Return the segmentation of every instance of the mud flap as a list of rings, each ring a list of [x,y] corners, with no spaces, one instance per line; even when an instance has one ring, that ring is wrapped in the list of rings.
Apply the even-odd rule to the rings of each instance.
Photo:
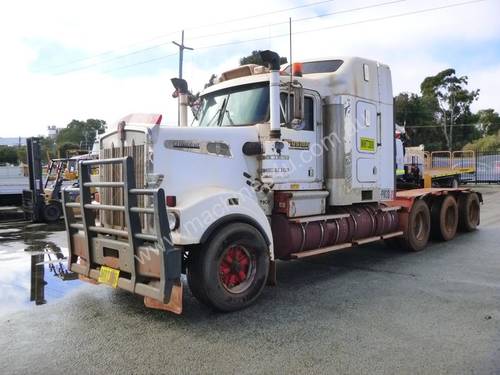
[[[149,297],[144,297],[144,303],[146,307],[161,310],[172,312],[176,314],[181,314],[183,309],[183,284],[179,280],[179,283],[173,285],[170,295],[170,301],[167,303],[163,303],[153,298]]]

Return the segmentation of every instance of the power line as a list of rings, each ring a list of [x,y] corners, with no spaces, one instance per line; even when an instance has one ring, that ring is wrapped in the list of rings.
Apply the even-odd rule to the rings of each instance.
[[[401,13],[393,15],[373,18],[352,22],[330,26],[295,32],[292,34],[302,34],[320,31],[324,30],[344,27],[361,24],[380,21],[390,19],[413,15],[451,8],[487,1],[488,0],[472,0],[463,2],[436,7],[427,8],[415,11]],[[249,42],[287,37],[288,33],[278,34],[266,37],[237,41],[224,43],[198,47],[196,50],[221,47],[235,44],[241,44]]]
[[[177,53],[173,53],[165,56],[161,56],[156,58],[151,59],[123,66],[122,66],[104,71],[103,73],[107,73],[114,72],[114,71],[126,69],[140,65],[146,64],[152,62],[163,60],[177,55]]]
[[[114,53],[117,50],[110,50],[93,55],[66,62],[58,65],[49,66],[44,68],[43,67],[39,69],[35,70],[35,72],[42,72],[42,70],[47,69],[52,70],[82,62],[88,60],[90,60],[104,56]],[[161,37],[156,37],[143,41],[135,43],[122,47],[123,48],[129,48],[133,46],[143,44],[147,42],[159,39]],[[163,35],[162,38],[164,37],[173,36],[177,32],[171,32],[171,33]],[[119,55],[125,57],[136,53],[132,52],[125,55]]]
[[[312,7],[335,1],[336,0],[324,0],[311,3],[303,4],[298,6],[271,11],[262,13],[228,20],[219,22],[186,28],[185,30],[195,30],[203,28],[217,26],[260,17],[304,8],[308,7]],[[61,64],[40,69],[55,69],[92,59],[108,55],[113,53],[117,50],[108,50],[108,51],[74,60]],[[182,30],[176,30],[139,42],[124,47],[125,49],[139,44],[143,44],[151,41],[164,38],[169,37],[181,31]],[[159,47],[169,43],[163,43],[135,51],[125,55],[122,57]],[[37,70],[39,73],[41,70]]]
[[[341,24],[306,30],[294,32],[293,35],[310,33],[320,31],[374,22],[419,14],[457,7],[487,1],[485,0],[470,0],[463,2],[434,7],[408,12],[401,13],[387,16],[379,17]],[[197,47],[197,50],[201,50],[224,47],[231,45],[243,44],[251,42],[288,37],[290,33],[285,33],[281,34],[277,34],[270,36],[249,39],[209,45]],[[143,64],[161,59],[160,57],[155,59],[152,59],[125,66],[125,68]],[[64,72],[59,74],[64,74],[94,66],[99,64],[97,63],[88,66]],[[107,72],[122,69],[122,67],[108,70]],[[157,48],[159,45],[155,46],[149,47],[147,49]],[[316,18],[322,17],[323,15],[315,16],[313,17]],[[141,50],[132,52],[135,53],[141,52]],[[350,11],[345,9],[344,13]],[[354,8],[355,10],[359,10],[359,8]],[[171,56],[170,55],[163,57],[163,58]],[[160,45],[167,44],[168,43],[163,43]]]
[[[104,64],[124,58],[138,53],[143,52],[147,49],[144,49],[144,50],[132,52],[125,55],[116,56],[112,58],[102,61],[97,62],[83,66],[72,69],[59,72],[55,73],[52,74],[55,75],[62,75],[88,69],[97,66]],[[152,59],[148,61],[153,61],[157,59]]]
[[[394,0],[381,3],[374,4],[367,6],[360,7],[337,11],[332,12],[318,15],[305,17],[292,20],[295,23],[306,21],[318,18],[322,18],[327,17],[334,15],[349,13],[357,11],[380,7],[408,1],[410,0]],[[247,31],[274,26],[284,25],[290,23],[287,21],[280,22],[271,24],[263,24],[263,25],[244,28],[208,34],[197,36],[190,38],[191,41],[210,37],[223,35],[230,34],[237,32]]]
[[[73,69],[67,70],[62,72],[54,73],[55,75],[59,75],[87,69],[96,66],[141,53],[162,47],[170,44],[170,42],[164,42],[140,49],[108,59]],[[328,13],[315,16],[306,17],[295,20],[292,22],[300,22],[318,18],[322,18],[330,16],[358,11],[373,8],[409,1],[407,0],[394,0],[386,2],[362,7],[354,8],[338,11]],[[191,41],[216,36],[230,34],[238,32],[248,31],[272,26],[276,26],[289,23],[287,22],[281,22],[277,23],[250,27],[230,31],[226,31],[204,35],[192,38],[190,38]],[[324,1],[313,4],[320,4],[326,2]],[[258,40],[267,39],[269,38],[267,37]]]

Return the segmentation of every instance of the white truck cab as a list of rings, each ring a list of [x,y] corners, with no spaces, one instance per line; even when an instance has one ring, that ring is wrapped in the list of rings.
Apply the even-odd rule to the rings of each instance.
[[[71,253],[70,266],[85,277],[106,281],[106,275],[114,275],[117,286],[144,295],[147,305],[177,311],[181,272],[187,274],[189,286],[199,300],[219,310],[229,311],[247,306],[259,295],[268,278],[272,279],[275,259],[291,259],[334,247],[349,246],[361,238],[373,238],[398,231],[398,215],[382,202],[393,199],[395,194],[394,124],[391,75],[388,65],[357,57],[344,57],[307,61],[291,66],[278,66],[279,56],[270,50],[261,54],[268,67],[246,65],[221,74],[217,83],[202,91],[196,104],[199,108],[194,123],[188,127],[186,112],[189,101],[186,83],[177,80],[182,126],[161,126],[161,116],[129,116],[100,138],[100,166],[101,183],[85,182],[85,167],[93,162],[82,163],[81,197],[89,196],[85,189],[92,187],[99,189],[100,203],[68,203],[70,208],[97,209],[100,213],[96,218],[83,212],[84,224],[71,224],[75,216],[66,212]],[[168,227],[161,223],[168,216]],[[124,187],[121,179],[128,179]],[[168,215],[163,212],[165,202]]]

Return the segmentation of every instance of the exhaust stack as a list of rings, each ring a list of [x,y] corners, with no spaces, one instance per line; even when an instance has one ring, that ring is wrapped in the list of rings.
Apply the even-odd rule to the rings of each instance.
[[[183,79],[176,78],[172,78],[171,81],[173,85],[176,90],[173,97],[178,96],[179,126],[183,127],[187,127],[188,123],[188,110],[189,100],[188,96],[189,94],[187,82]]]
[[[275,52],[268,50],[259,52],[263,62],[269,67],[270,71],[270,139],[280,139],[281,135],[280,128],[280,56]]]

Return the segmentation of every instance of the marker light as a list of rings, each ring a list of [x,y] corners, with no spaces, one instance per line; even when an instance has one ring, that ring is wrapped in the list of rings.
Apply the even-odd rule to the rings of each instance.
[[[303,71],[303,64],[298,62],[292,64],[292,75],[295,76],[302,77]]]

